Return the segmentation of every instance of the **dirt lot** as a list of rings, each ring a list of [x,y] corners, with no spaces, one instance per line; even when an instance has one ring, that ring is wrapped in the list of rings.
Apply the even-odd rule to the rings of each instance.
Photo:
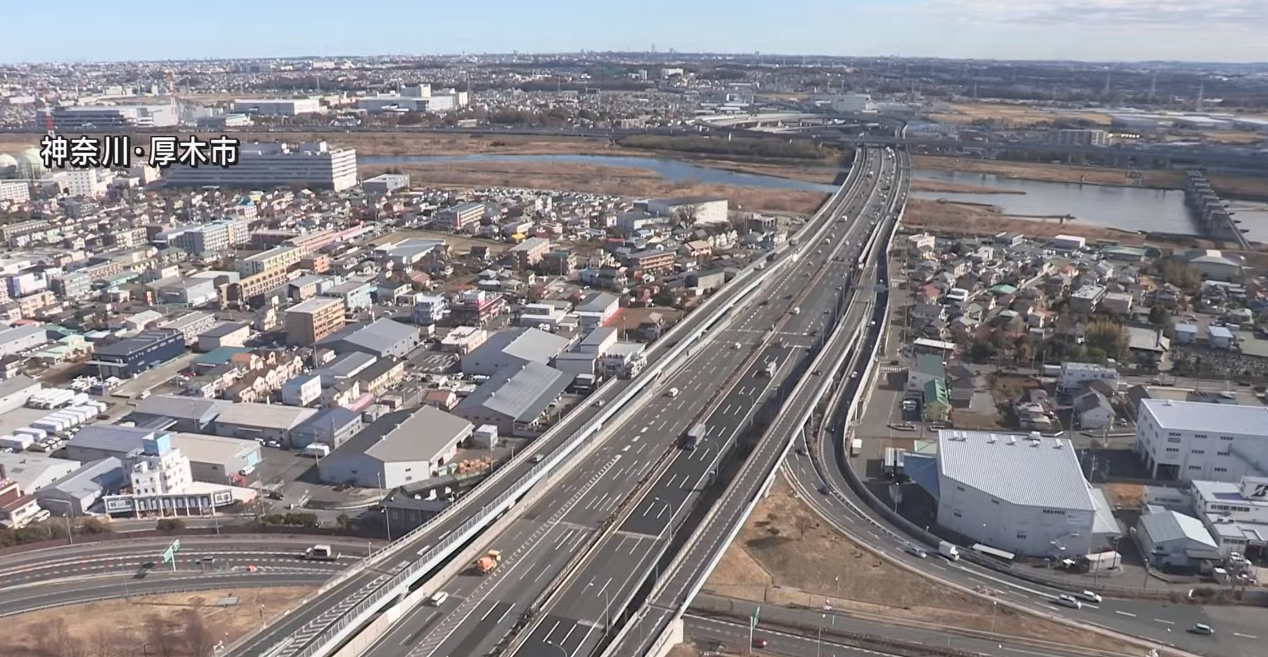
[[[1107,483],[1102,485],[1111,505],[1125,509],[1139,509],[1143,507],[1144,501],[1145,488],[1142,484],[1122,483]]]
[[[992,103],[966,103],[951,105],[948,111],[940,113],[930,113],[925,115],[929,120],[957,124],[968,124],[978,121],[995,121],[1000,123],[1002,127],[1019,128],[1030,125],[1049,123],[1061,119],[1081,119],[1107,127],[1111,122],[1108,114],[1090,111],[1080,112],[1058,112],[1035,106]]]
[[[706,585],[707,590],[720,595],[775,604],[817,607],[829,600],[834,609],[865,616],[896,620],[906,620],[985,631],[994,630],[1003,634],[1119,652],[1137,652],[1118,642],[998,606],[992,617],[992,604],[980,598],[949,589],[887,562],[840,535],[798,500],[781,479],[752,514],[736,542],[731,545]]]
[[[683,315],[683,311],[673,308],[655,307],[647,308],[622,308],[616,318],[608,325],[619,330],[632,332],[636,330],[640,323],[652,313],[658,313],[663,316],[666,327],[670,327],[680,321]]]
[[[0,654],[6,657],[66,657],[72,655],[89,655],[93,657],[130,657],[144,653],[180,657],[212,653],[210,647],[220,641],[228,645],[279,614],[313,590],[309,587],[284,587],[272,589],[252,589],[236,591],[209,591],[190,594],[157,595],[133,598],[132,602],[108,601],[53,609],[15,616],[6,620],[5,638]],[[216,607],[218,599],[237,595],[239,604],[229,607]]]
[[[411,184],[435,187],[513,187],[575,191],[617,195],[628,197],[716,196],[728,198],[732,209],[759,210],[811,214],[826,200],[827,195],[819,192],[752,188],[702,183],[695,181],[672,182],[647,169],[556,163],[486,162],[453,162],[440,165],[415,165],[395,167],[411,176]],[[362,176],[378,174],[388,167],[362,167]]]
[[[991,376],[989,383],[990,391],[994,400],[997,404],[1010,402],[1028,390],[1042,388],[1041,382],[1032,377],[1023,375],[998,373]]]
[[[916,155],[912,158],[914,168],[921,169],[955,171],[986,174],[1015,179],[1063,183],[1079,183],[1115,186],[1141,186],[1160,189],[1184,189],[1185,172],[1177,170],[1142,170],[1140,181],[1129,178],[1127,170],[1114,168],[980,160],[939,156]],[[1230,198],[1244,198],[1250,200],[1268,200],[1268,178],[1211,174],[1210,179],[1214,191]]]

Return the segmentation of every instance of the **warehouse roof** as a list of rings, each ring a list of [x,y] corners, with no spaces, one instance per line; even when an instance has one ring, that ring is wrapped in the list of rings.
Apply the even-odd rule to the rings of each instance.
[[[231,405],[216,418],[217,424],[227,424],[268,429],[288,430],[298,425],[316,413],[313,409],[273,404],[245,403],[236,403]]]
[[[417,339],[419,332],[417,327],[384,318],[368,324],[361,324],[350,326],[323,340],[320,344],[325,345],[340,342],[375,353],[382,353],[405,341]]]
[[[528,421],[538,416],[571,384],[573,376],[552,368],[532,361],[519,368],[503,368],[481,385],[458,405],[458,409],[482,407],[518,421]]]
[[[1077,453],[1069,440],[961,430],[940,430],[938,438],[939,471],[942,476],[1016,505],[1087,511],[1095,511],[1096,507],[1079,463]]]
[[[1209,434],[1268,436],[1268,407],[1227,404],[1214,405],[1207,403],[1169,400],[1165,399],[1141,399],[1141,414],[1151,415],[1162,429],[1174,431],[1191,431]]]
[[[201,463],[223,464],[242,457],[251,452],[260,450],[255,441],[180,432],[171,434],[171,445],[192,462]]]
[[[228,407],[232,406],[232,402],[185,395],[153,395],[138,402],[133,412],[143,415],[169,417],[174,419],[197,420],[208,420],[213,419]]]
[[[1140,522],[1141,527],[1148,535],[1154,544],[1162,543],[1184,539],[1192,540],[1212,549],[1219,549],[1204,525],[1199,519],[1173,511],[1166,510],[1142,516]]]
[[[501,352],[522,360],[544,365],[568,347],[569,340],[536,328],[525,328],[525,329],[505,331],[494,334],[470,355],[474,357],[482,353]]]
[[[423,406],[416,410],[404,410],[387,414],[365,428],[338,448],[327,458],[334,458],[341,454],[364,454],[385,463],[433,460],[466,438],[472,431],[473,425],[466,420],[431,406]]]

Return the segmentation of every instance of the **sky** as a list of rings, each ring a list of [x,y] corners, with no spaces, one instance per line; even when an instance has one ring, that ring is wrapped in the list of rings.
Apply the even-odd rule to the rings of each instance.
[[[0,63],[358,55],[563,52],[602,50],[716,52],[1002,59],[1268,61],[1268,0],[647,0],[609,3],[593,0],[465,0],[380,0],[362,3],[349,0],[122,0],[60,0],[52,2],[5,0],[2,15],[7,28],[0,42]]]

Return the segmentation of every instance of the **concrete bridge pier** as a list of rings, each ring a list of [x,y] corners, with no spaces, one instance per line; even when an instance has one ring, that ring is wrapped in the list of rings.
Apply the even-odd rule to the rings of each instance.
[[[1214,192],[1206,175],[1200,171],[1191,170],[1187,172],[1185,194],[1186,203],[1193,212],[1205,234],[1211,238],[1234,242],[1239,248],[1246,250],[1250,248],[1249,242],[1218,195]]]

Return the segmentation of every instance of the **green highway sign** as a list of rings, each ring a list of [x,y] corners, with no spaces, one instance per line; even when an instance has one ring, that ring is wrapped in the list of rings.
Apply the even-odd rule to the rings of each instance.
[[[162,559],[163,563],[169,563],[173,561],[174,557],[174,550],[170,546],[163,552]]]
[[[174,552],[178,552],[181,548],[181,544],[180,539],[174,539],[171,545],[170,549]]]

